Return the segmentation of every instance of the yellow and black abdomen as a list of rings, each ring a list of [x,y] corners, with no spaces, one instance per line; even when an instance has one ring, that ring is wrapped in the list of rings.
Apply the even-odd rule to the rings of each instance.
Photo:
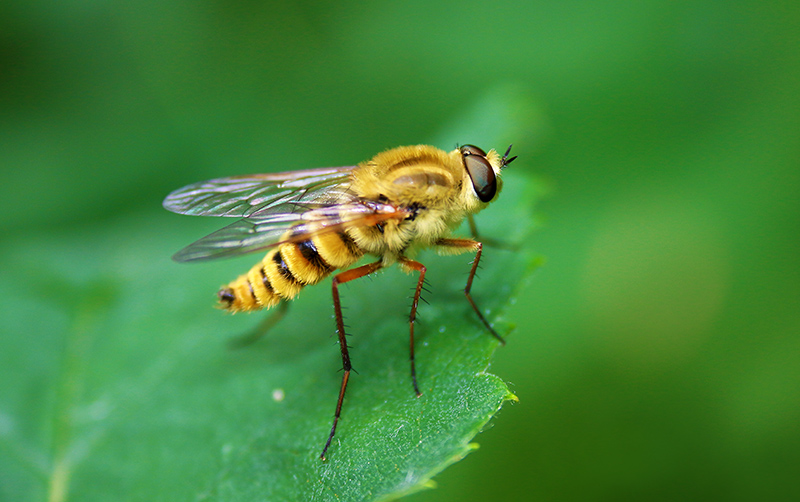
[[[287,242],[268,252],[264,258],[247,273],[237,278],[218,292],[218,296],[221,307],[232,312],[252,311],[275,306],[282,300],[289,300],[295,297],[304,286],[318,283],[337,269],[347,267],[359,260],[365,254],[345,231],[318,234],[309,239],[297,242]]]

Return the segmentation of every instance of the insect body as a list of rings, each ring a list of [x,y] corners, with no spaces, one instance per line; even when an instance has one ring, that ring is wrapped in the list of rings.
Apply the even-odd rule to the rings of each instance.
[[[396,263],[406,272],[419,274],[409,318],[411,375],[415,392],[420,395],[416,379],[414,356],[414,323],[427,268],[413,258],[420,248],[433,247],[444,253],[475,252],[475,256],[464,293],[479,318],[492,335],[503,341],[485,319],[470,296],[471,285],[481,256],[482,244],[476,240],[450,237],[451,232],[465,219],[480,211],[495,199],[501,188],[500,170],[517,157],[508,158],[511,146],[502,157],[493,149],[487,153],[475,146],[465,145],[448,153],[430,146],[419,145],[390,149],[359,165],[223,178],[192,184],[171,193],[164,201],[164,208],[182,214],[238,218],[233,223],[189,245],[174,256],[177,261],[190,261],[232,256],[259,250],[268,250],[265,257],[248,272],[218,291],[220,306],[232,312],[249,311],[272,307],[295,297],[303,287],[317,283],[338,269],[347,269],[333,276],[332,288],[336,324],[344,371],[333,423],[321,456],[323,460],[334,436],[351,370],[338,286]],[[377,261],[348,270],[365,254],[377,256]]]

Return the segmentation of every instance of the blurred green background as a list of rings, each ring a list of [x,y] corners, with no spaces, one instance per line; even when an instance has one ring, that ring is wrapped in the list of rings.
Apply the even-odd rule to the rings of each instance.
[[[21,261],[15,242],[35,243],[43,260],[63,251],[60,242],[121,221],[153,222],[157,230],[177,229],[164,237],[164,256],[211,228],[189,218],[179,221],[159,208],[164,194],[186,183],[215,176],[353,163],[391,146],[437,141],[441,131],[498,92],[520,98],[520,124],[512,139],[519,159],[512,167],[549,186],[549,196],[539,209],[545,223],[526,246],[548,259],[507,316],[519,329],[498,352],[492,371],[511,383],[521,402],[505,408],[477,440],[482,448],[436,478],[440,488],[411,496],[410,500],[797,500],[800,441],[800,273],[800,8],[796,1],[772,2],[512,2],[283,2],[232,1],[52,2],[8,0],[0,4],[0,236],[7,264]],[[48,308],[5,319],[0,329],[30,329],[30,339],[48,343]],[[72,278],[92,275],[92,246],[63,275]],[[489,110],[463,129],[500,128]],[[186,287],[208,287],[208,279],[185,269]],[[40,286],[22,283],[5,290],[5,295]],[[144,232],[127,236],[132,241],[154,239]],[[56,277],[55,289],[70,280]]]

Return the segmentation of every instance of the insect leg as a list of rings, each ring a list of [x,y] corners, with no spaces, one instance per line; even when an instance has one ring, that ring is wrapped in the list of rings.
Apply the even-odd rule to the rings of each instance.
[[[426,267],[422,264],[416,261],[403,257],[399,259],[401,266],[407,269],[419,272],[419,278],[415,293],[413,298],[411,310],[409,317],[410,329],[410,360],[411,374],[413,386],[417,396],[421,396],[417,383],[415,367],[414,334],[414,327],[416,319],[416,314],[421,294],[424,284],[424,279],[426,271]]]
[[[278,305],[275,312],[263,319],[255,328],[248,332],[233,338],[228,341],[228,347],[232,349],[242,348],[250,345],[256,342],[261,338],[284,317],[288,309],[289,303],[286,301],[281,301]]]
[[[333,439],[341,412],[342,405],[352,366],[350,360],[346,339],[344,324],[338,290],[338,285],[366,276],[382,268],[382,261],[378,261],[336,274],[332,281],[332,290],[337,330],[343,365],[343,376],[333,422],[329,436],[320,457],[323,461],[326,460],[326,453]]]
[[[472,234],[473,239],[477,240],[479,237],[478,231],[474,218],[472,214],[471,214],[466,218],[468,218],[468,222],[470,230],[471,236]]]
[[[481,238],[478,231],[473,215],[469,215],[467,217],[471,235],[473,240],[476,241],[480,240],[480,242],[490,247],[512,251],[518,250],[519,246],[513,243],[509,243],[485,237]],[[462,239],[453,239],[457,241]],[[448,240],[447,238],[442,240]]]
[[[467,251],[474,251],[476,254],[474,259],[472,265],[464,292],[468,301],[484,325],[494,337],[498,339],[502,344],[506,344],[504,340],[492,327],[478,308],[471,296],[470,292],[472,285],[479,263],[481,257],[483,244],[477,241],[469,239],[441,239],[434,244],[441,247],[461,248]]]

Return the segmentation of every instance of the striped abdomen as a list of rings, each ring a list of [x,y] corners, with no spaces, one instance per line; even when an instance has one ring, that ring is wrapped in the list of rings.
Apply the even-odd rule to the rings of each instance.
[[[316,284],[338,268],[348,267],[360,259],[364,253],[345,232],[331,232],[315,236],[309,240],[285,243],[268,252],[264,258],[248,272],[218,291],[219,305],[232,312],[249,311],[273,307],[282,300],[291,300],[306,285]]]

